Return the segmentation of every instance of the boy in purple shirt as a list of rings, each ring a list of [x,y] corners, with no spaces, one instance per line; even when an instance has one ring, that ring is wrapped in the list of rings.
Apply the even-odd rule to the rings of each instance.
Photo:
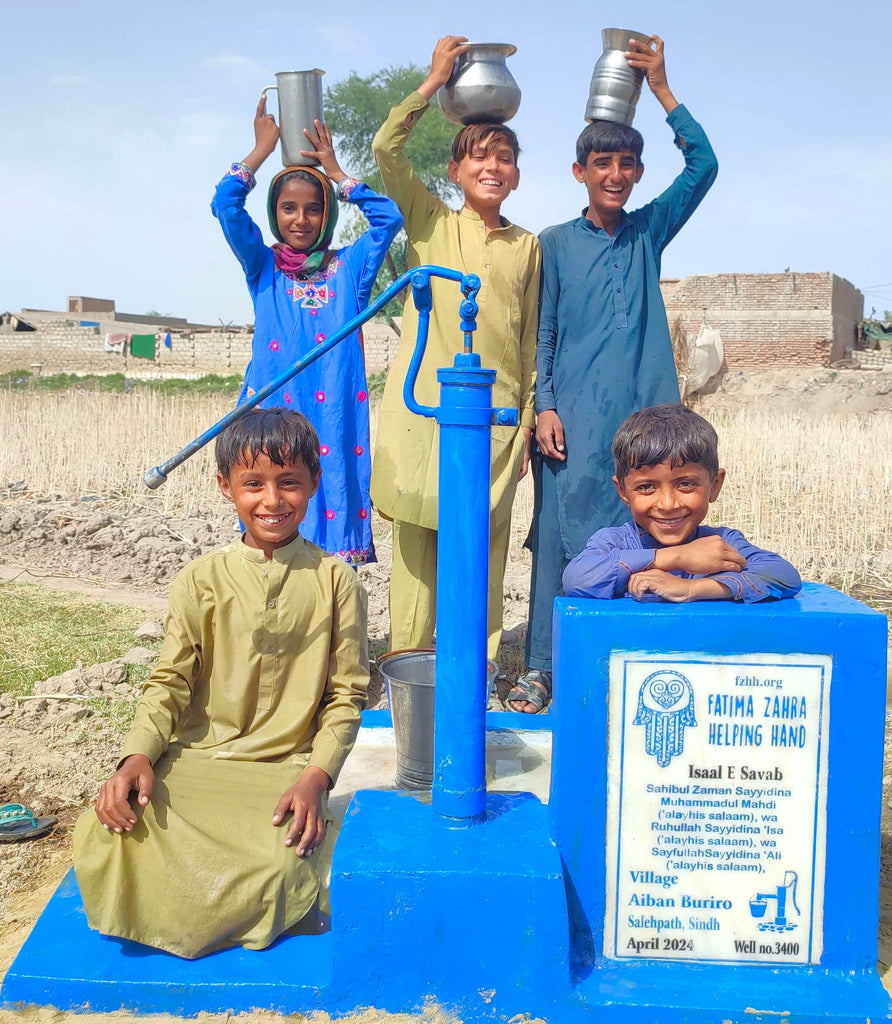
[[[618,429],[611,444],[615,462],[614,486],[632,514],[632,521],[620,527],[600,529],[590,538],[584,550],[569,563],[562,576],[565,595],[608,599],[627,595],[638,599],[683,602],[699,600],[733,600],[747,603],[794,596],[802,588],[799,573],[789,562],[748,542],[739,531],[730,528],[701,526],[710,504],[718,498],[726,471],[719,468],[716,431],[704,418],[676,403],[648,407],[628,417]]]

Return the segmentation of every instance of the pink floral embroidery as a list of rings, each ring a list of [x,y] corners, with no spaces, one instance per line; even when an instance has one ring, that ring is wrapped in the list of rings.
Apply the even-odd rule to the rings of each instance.
[[[320,455],[325,456],[329,454],[330,450],[329,446],[325,445],[320,445]]]
[[[327,520],[332,520],[335,518],[335,512],[331,509],[327,509],[325,515]]]
[[[366,401],[367,397],[367,392],[361,389],[357,394],[357,399],[360,403]]]
[[[316,401],[320,402],[324,402],[326,397],[324,392],[318,391],[315,396]]]
[[[369,514],[367,509],[362,509],[359,511],[359,515],[362,520],[367,519]]]
[[[358,456],[362,455],[364,450],[362,446],[358,445],[354,447],[354,454]]]
[[[274,339],[270,342],[269,347],[271,351],[275,352],[279,350],[279,344],[277,340]]]
[[[285,392],[287,393],[284,394],[284,399],[286,403],[290,404],[291,400],[291,398],[290,393]]]
[[[318,312],[315,308],[310,310],[310,315],[316,317]]]
[[[316,335],[315,340],[317,344],[323,343],[326,339],[326,335],[322,333]]]

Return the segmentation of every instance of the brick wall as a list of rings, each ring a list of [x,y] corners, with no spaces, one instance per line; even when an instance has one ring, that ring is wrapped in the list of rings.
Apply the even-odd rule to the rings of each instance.
[[[726,367],[730,370],[826,365],[845,356],[846,349],[854,346],[857,323],[863,315],[863,295],[847,281],[830,273],[786,273],[782,274],[736,274],[698,275],[661,283],[670,328],[678,319],[692,341],[704,320],[719,331],[723,341]]]
[[[661,282],[669,323],[680,321],[691,340],[695,337],[704,319],[720,331],[724,346],[726,367],[731,370],[825,365],[844,357],[855,341],[856,325],[863,315],[863,295],[847,281],[830,273],[697,275]],[[137,359],[103,351],[105,329],[142,332],[147,328],[109,322],[100,329],[82,327],[60,318],[57,322],[44,322],[37,332],[0,331],[0,372],[42,364],[41,372],[161,373],[166,375],[241,374],[249,361],[252,335],[248,330],[172,333],[172,348],[168,351],[159,340],[155,361]],[[399,340],[386,322],[372,320],[363,329],[367,369],[370,374],[385,370],[394,362]]]
[[[35,332],[0,332],[0,372],[31,368],[38,364],[43,375],[61,372],[151,374],[194,376],[214,373],[223,375],[242,374],[250,358],[251,332],[200,332],[171,335],[172,346],[168,350],[163,343],[163,335],[158,335],[155,360],[145,359],[104,351],[104,333],[96,329],[62,323],[49,325]]]
[[[31,368],[33,364],[40,364],[40,374],[64,372],[181,375],[190,376],[214,373],[222,375],[243,373],[251,357],[252,334],[249,330],[171,333],[171,349],[163,345],[163,334],[158,333],[155,361],[104,351],[105,330],[78,326],[76,321],[60,321],[41,324],[41,329],[31,332],[0,331],[0,373]],[[399,339],[387,323],[371,321],[363,329],[367,369],[370,374],[386,370],[395,357]],[[114,330],[126,330],[126,324],[113,324]],[[143,326],[135,333],[150,333]]]

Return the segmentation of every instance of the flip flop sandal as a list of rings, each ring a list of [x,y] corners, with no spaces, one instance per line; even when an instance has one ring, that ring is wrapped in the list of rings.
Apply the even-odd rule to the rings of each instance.
[[[57,822],[55,817],[36,818],[32,811],[20,804],[7,804],[0,806],[0,842],[16,842],[30,840],[45,836],[53,830]]]
[[[551,674],[533,669],[526,674],[519,676],[514,687],[510,690],[506,698],[506,703],[512,711],[517,710],[510,706],[512,702],[526,701],[534,705],[535,713],[539,713],[545,709],[551,698]]]

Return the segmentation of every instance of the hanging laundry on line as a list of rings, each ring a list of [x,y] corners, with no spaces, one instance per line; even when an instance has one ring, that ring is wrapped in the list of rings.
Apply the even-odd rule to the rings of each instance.
[[[131,357],[149,359],[154,360],[156,355],[156,334],[133,334],[130,339],[130,353]]]
[[[126,343],[129,341],[130,337],[129,333],[118,332],[116,333],[106,333],[105,338],[104,350],[107,352],[113,352],[123,354]]]

